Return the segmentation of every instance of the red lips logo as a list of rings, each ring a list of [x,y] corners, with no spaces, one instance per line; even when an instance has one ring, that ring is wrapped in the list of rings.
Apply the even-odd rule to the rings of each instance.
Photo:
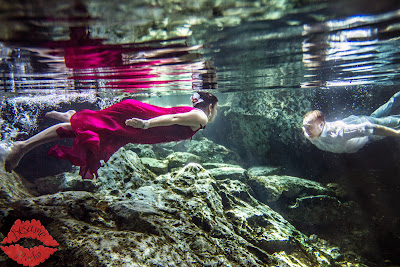
[[[10,244],[16,242],[22,238],[33,238],[38,240],[42,242],[48,246],[57,246],[59,245],[42,225],[40,221],[36,220],[28,221],[22,221],[18,219],[12,226],[10,231],[1,243],[6,244]],[[0,247],[10,258],[14,260],[18,263],[24,266],[35,266],[43,262],[51,256],[58,249],[42,246],[43,245],[32,247],[34,248],[29,249],[19,245],[18,243],[14,245],[4,246],[0,246]]]

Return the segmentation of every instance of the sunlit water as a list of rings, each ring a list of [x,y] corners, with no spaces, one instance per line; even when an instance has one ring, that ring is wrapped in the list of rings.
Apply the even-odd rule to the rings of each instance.
[[[7,13],[2,17],[3,27],[0,37],[3,41],[1,45],[1,81],[3,93],[49,94],[83,90],[128,92],[134,94],[165,94],[201,88],[216,89],[220,92],[277,89],[291,89],[313,87],[328,89],[345,86],[396,85],[399,79],[399,42],[398,38],[400,11],[394,6],[379,9],[383,4],[366,12],[360,4],[322,4],[300,9],[279,10],[275,12],[260,9],[257,14],[253,8],[229,9],[211,17],[207,14],[187,15],[172,14],[167,25],[160,21],[165,11],[161,8],[124,2],[117,7],[108,5],[101,1],[90,1],[85,5],[65,5],[43,8],[39,5],[21,7],[23,11],[16,12],[12,5],[6,9]],[[153,28],[144,30],[152,19],[159,23]],[[135,9],[134,16],[127,18],[130,10]],[[111,9],[106,13],[103,4]],[[216,79],[214,65],[217,70],[218,80]],[[345,13],[342,8],[351,10]],[[99,17],[101,7],[103,16]]]

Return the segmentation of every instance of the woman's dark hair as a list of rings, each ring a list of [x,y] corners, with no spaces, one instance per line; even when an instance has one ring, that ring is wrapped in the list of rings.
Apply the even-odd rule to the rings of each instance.
[[[218,101],[217,97],[211,93],[207,92],[198,91],[197,93],[201,96],[199,97],[204,101],[199,102],[195,104],[194,105],[195,108],[197,108],[201,109],[207,107],[211,103],[213,108]]]

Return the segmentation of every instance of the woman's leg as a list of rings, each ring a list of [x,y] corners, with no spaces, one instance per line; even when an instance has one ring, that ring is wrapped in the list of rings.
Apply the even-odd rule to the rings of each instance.
[[[40,145],[60,139],[56,131],[58,128],[62,127],[68,130],[72,130],[70,123],[61,123],[50,127],[44,130],[24,141],[15,142],[12,148],[5,161],[5,168],[7,172],[11,172],[19,163],[23,156],[31,150]]]
[[[74,110],[70,110],[66,112],[61,112],[55,111],[47,112],[45,115],[46,117],[51,118],[64,122],[70,122],[70,119],[72,115],[76,113],[76,111]]]

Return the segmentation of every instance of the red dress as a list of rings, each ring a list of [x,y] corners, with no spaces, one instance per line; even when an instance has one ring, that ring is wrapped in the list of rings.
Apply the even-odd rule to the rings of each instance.
[[[72,130],[67,130],[61,127],[57,129],[57,133],[61,138],[74,137],[73,146],[69,147],[57,145],[48,150],[50,155],[60,159],[68,159],[73,165],[80,166],[80,175],[85,179],[92,179],[101,165],[100,160],[106,161],[121,147],[129,143],[148,144],[153,144],[190,139],[198,130],[194,131],[188,126],[175,125],[155,127],[145,130],[124,125],[126,120],[132,118],[148,119],[159,116],[169,114],[185,113],[194,109],[193,107],[185,106],[166,108],[155,106],[131,99],[122,101],[102,110],[98,111],[86,110],[79,111],[72,116],[70,120]]]

